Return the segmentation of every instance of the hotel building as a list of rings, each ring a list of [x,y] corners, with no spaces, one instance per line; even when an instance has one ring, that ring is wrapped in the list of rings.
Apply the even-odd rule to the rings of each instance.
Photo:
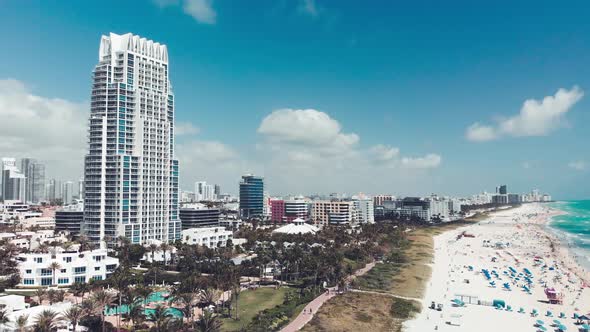
[[[175,102],[169,77],[169,60],[166,46],[130,33],[122,35],[112,34],[101,37],[99,52],[99,61],[94,70],[89,125],[89,148],[85,160],[84,222],[81,229],[94,243],[107,240],[111,246],[120,235],[130,239],[132,243],[141,244],[154,240],[170,242],[180,238],[181,226],[178,210],[178,162],[175,158],[174,143],[174,109]]]

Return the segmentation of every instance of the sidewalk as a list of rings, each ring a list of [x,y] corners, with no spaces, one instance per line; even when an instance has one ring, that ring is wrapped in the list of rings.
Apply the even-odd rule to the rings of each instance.
[[[337,287],[328,288],[328,291],[320,295],[306,305],[302,312],[289,324],[280,331],[282,332],[294,332],[299,330],[305,326],[309,322],[320,307],[327,301],[336,295]],[[346,279],[349,281],[359,276],[362,276],[375,266],[376,262],[371,262],[373,263],[366,264],[366,266],[358,270],[352,275]]]

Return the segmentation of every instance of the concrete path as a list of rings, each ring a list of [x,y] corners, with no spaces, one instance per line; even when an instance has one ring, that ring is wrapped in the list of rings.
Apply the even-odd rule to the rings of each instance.
[[[337,287],[330,287],[325,293],[320,295],[306,305],[302,312],[289,324],[280,331],[283,332],[293,332],[298,331],[302,328],[312,319],[314,315],[318,310],[325,302],[333,297],[337,294]],[[366,266],[358,270],[352,275],[347,278],[347,281],[351,281],[353,279],[366,273],[375,266],[376,262],[371,262],[373,263],[366,264]]]

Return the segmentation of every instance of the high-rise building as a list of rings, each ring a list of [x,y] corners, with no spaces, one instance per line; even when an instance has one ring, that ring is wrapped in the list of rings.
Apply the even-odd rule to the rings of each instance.
[[[99,62],[94,69],[89,126],[89,149],[85,158],[84,191],[85,214],[82,231],[93,242],[108,240],[111,246],[120,235],[130,239],[132,243],[142,244],[154,240],[169,242],[181,238],[181,225],[178,212],[178,162],[175,158],[174,143],[174,97],[169,77],[169,60],[166,46],[130,33],[122,35],[112,33],[108,36],[102,36],[99,51]]]
[[[83,199],[84,195],[84,180],[82,177],[78,182],[77,196],[79,199]]]
[[[242,180],[239,185],[239,210],[241,218],[262,218],[264,211],[264,181],[263,177],[262,177],[249,174],[242,176]]]
[[[330,201],[313,201],[311,205],[311,221],[316,224],[321,226],[334,225],[344,225],[352,223],[355,215],[354,205],[352,201],[328,200]]]
[[[499,187],[499,194],[504,195],[508,194],[507,193],[507,185],[502,185],[500,186]]]
[[[221,194],[221,190],[220,185],[216,184],[214,186],[214,194],[216,197],[217,200]]]
[[[375,219],[374,218],[374,204],[373,200],[369,199],[359,199],[353,201],[354,203],[356,215],[356,221],[359,223],[374,223]]]
[[[31,158],[22,158],[21,161],[21,170],[26,178],[25,199],[27,203],[38,203],[45,199],[44,195],[45,189],[45,165],[40,163],[36,160]]]
[[[19,170],[16,166],[16,158],[2,158],[2,197],[4,201],[13,200],[17,200],[22,202],[26,202],[26,176],[22,173]]]
[[[67,205],[72,204],[73,200],[73,193],[74,189],[73,182],[71,181],[67,181],[62,184],[62,199],[63,205]]]
[[[195,197],[196,201],[212,201],[216,199],[214,191],[214,187],[215,186],[207,184],[205,181],[195,182]]]

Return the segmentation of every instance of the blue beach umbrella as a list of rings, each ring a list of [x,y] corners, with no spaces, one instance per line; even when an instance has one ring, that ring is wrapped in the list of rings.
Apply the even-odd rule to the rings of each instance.
[[[542,320],[538,320],[536,321],[537,325],[544,325],[544,322]]]
[[[558,326],[558,329],[562,331],[566,331],[567,329],[567,327],[561,324]]]
[[[547,331],[547,328],[543,326],[538,326],[537,329],[543,331]]]

